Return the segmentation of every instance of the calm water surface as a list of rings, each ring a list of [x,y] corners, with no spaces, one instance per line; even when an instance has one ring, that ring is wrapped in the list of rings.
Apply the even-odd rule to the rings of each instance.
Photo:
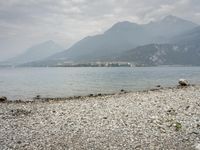
[[[200,67],[141,67],[137,68],[0,68],[0,96],[6,96],[10,99],[16,100],[17,99],[21,99],[32,98],[37,95],[41,95],[43,97],[59,97],[81,95],[86,95],[92,93],[111,93],[120,91],[120,89],[130,90],[134,91],[151,88],[155,87],[155,85],[170,86],[176,85],[179,78],[186,78],[192,83],[196,84],[200,84]]]

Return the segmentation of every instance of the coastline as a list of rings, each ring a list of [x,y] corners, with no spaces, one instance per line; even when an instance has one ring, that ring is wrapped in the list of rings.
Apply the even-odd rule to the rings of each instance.
[[[175,149],[190,150],[198,148],[200,141],[200,85],[179,88],[178,87],[158,88],[136,92],[122,92],[109,95],[98,95],[82,97],[51,99],[47,99],[25,102],[8,102],[0,103],[0,149]]]
[[[188,86],[178,86],[180,85],[174,86],[166,86],[164,87],[160,85],[155,86],[155,87],[143,89],[144,90],[138,90],[134,91],[121,89],[119,92],[107,93],[93,93],[86,95],[67,96],[65,97],[42,97],[39,95],[36,96],[31,99],[32,98],[24,99],[20,99],[12,100],[8,99],[5,101],[0,103],[34,103],[41,102],[43,103],[48,102],[46,103],[53,101],[57,102],[62,101],[80,100],[83,100],[93,98],[98,98],[112,96],[117,95],[121,95],[133,93],[144,93],[154,91],[164,90],[171,89],[176,89],[192,87],[200,87],[200,85],[199,84],[195,85],[196,84],[192,84]]]

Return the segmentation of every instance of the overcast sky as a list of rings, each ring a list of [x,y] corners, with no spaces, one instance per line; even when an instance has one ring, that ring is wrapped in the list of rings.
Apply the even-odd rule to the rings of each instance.
[[[196,23],[200,24],[200,0],[0,0],[0,60],[19,54],[32,45],[43,42],[47,40],[53,40],[65,47],[66,47],[86,36],[101,33],[110,27],[115,23],[119,21],[124,21],[126,20],[142,24],[151,21],[159,19],[170,14],[190,20]]]

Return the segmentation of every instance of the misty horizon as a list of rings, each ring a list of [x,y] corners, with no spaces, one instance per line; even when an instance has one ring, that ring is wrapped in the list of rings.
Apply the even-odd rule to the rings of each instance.
[[[170,14],[171,15],[164,16],[161,18],[157,20],[152,21],[145,23],[139,23],[133,22],[126,20],[117,22],[111,25],[109,25],[111,30],[112,27],[118,24],[125,23],[130,23],[134,24],[141,25],[141,26],[155,23],[161,21],[165,19],[181,19],[185,21],[189,21],[191,20],[186,20],[183,18],[178,17]],[[26,52],[28,48],[29,49],[30,49],[38,45],[41,45],[46,43],[50,43],[52,42],[56,44],[60,43],[60,42],[57,43],[51,39],[47,39],[44,41],[40,41],[39,43],[35,43],[35,44],[28,46],[30,47],[25,48],[18,54],[12,56],[6,57],[8,58],[3,58],[1,61],[9,60],[10,59],[20,55]],[[60,45],[61,48],[62,46],[61,50],[64,50],[62,51],[66,50],[72,46],[77,42],[87,37],[96,36],[94,35],[102,34],[108,30],[110,29],[106,29],[106,30],[101,33],[97,33],[92,35],[84,35],[86,36],[81,39],[78,39],[78,40],[71,44],[66,46],[66,47],[61,44]],[[196,24],[198,26],[200,25],[196,23],[193,24]]]
[[[128,1],[120,2],[116,0],[104,1],[99,2],[95,1],[78,0],[57,2],[51,1],[46,2],[39,1],[35,2],[29,1],[17,1],[14,0],[10,1],[0,1],[0,24],[1,28],[0,31],[1,35],[0,40],[0,60],[6,60],[22,53],[32,46],[50,40],[54,41],[66,49],[68,48],[81,39],[87,36],[91,36],[103,33],[117,22],[127,21],[139,24],[146,24],[152,21],[160,20],[166,16],[171,15],[179,17],[183,19],[191,21],[197,24],[200,24],[200,14],[198,8],[199,1],[194,0],[190,1],[186,0],[180,0],[176,2],[172,1],[165,2],[161,1],[150,1],[146,2],[145,0],[136,3],[136,1]]]

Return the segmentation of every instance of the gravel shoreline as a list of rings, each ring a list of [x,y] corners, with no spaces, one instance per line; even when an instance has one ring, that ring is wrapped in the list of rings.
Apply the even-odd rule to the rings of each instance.
[[[29,150],[36,149],[108,149],[170,149],[191,150],[200,149],[200,86],[190,86],[185,88],[168,88],[152,90],[140,92],[122,93],[118,94],[93,97],[79,97],[69,100],[70,99],[51,100],[28,102],[8,102],[0,103],[0,149],[27,149]]]

